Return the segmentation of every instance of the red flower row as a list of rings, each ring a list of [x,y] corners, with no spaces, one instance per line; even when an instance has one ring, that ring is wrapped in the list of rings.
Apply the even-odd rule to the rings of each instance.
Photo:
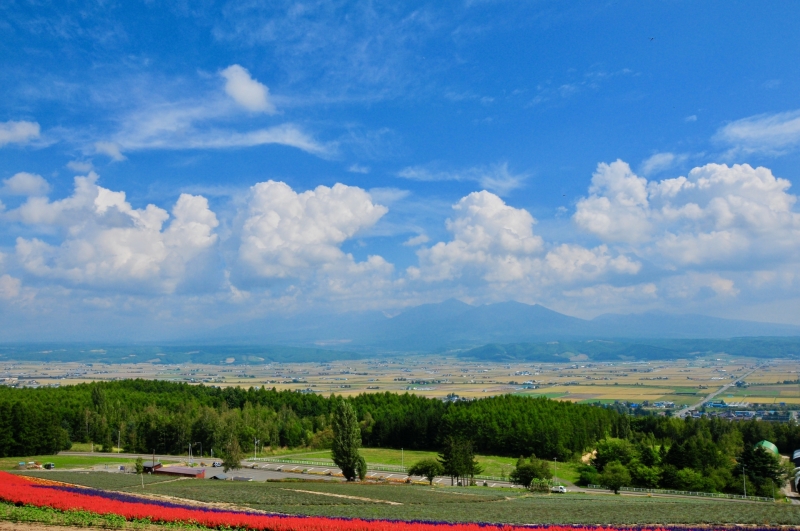
[[[222,526],[274,531],[531,531],[530,527],[468,523],[456,523],[412,522],[276,515],[208,509],[172,504],[163,504],[146,500],[137,501],[134,497],[90,489],[67,489],[0,471],[0,499],[10,502],[38,506],[45,506],[60,510],[82,510],[100,514],[117,514],[129,519],[148,519],[155,522],[188,522],[214,528]],[[618,531],[614,528],[589,527],[547,526],[545,531]],[[668,531],[659,529],[651,531]]]

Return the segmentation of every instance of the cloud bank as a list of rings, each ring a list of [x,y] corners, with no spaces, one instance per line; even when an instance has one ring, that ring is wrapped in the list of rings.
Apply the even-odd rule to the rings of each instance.
[[[6,219],[62,236],[59,243],[53,244],[39,238],[17,237],[15,250],[18,263],[26,273],[34,277],[64,282],[69,285],[110,289],[172,293],[186,277],[188,265],[216,243],[217,237],[212,231],[219,225],[215,214],[209,210],[207,199],[183,193],[173,207],[171,221],[165,226],[170,217],[168,212],[153,205],[137,210],[126,201],[124,192],[115,192],[97,185],[98,176],[92,172],[86,176],[76,177],[73,194],[66,198],[52,202],[45,197],[31,197],[19,207],[6,213]]]
[[[278,310],[326,307],[338,310],[387,309],[454,296],[477,302],[512,299],[534,302],[584,315],[619,309],[686,307],[712,308],[735,301],[757,304],[763,299],[800,297],[796,272],[800,263],[800,219],[789,183],[762,166],[712,164],[696,167],[685,175],[651,181],[634,173],[625,161],[598,164],[586,195],[578,200],[569,223],[574,230],[561,232],[562,241],[537,233],[537,221],[528,210],[510,204],[492,191],[475,191],[456,201],[442,227],[448,237],[431,238],[431,231],[403,233],[391,245],[414,258],[412,263],[399,270],[371,245],[386,233],[378,229],[390,209],[411,199],[408,194],[394,194],[387,208],[362,188],[340,184],[299,191],[280,181],[258,182],[220,211],[201,195],[181,194],[167,209],[152,204],[133,207],[124,193],[101,186],[96,173],[75,177],[72,194],[59,199],[49,199],[50,185],[42,176],[21,172],[3,181],[3,193],[20,197],[20,204],[0,214],[8,230],[19,232],[13,247],[5,249],[0,266],[0,299],[8,304],[24,300],[31,309],[80,296],[81,304],[114,308],[122,296],[130,307],[158,301],[177,316],[206,308],[260,315]]]

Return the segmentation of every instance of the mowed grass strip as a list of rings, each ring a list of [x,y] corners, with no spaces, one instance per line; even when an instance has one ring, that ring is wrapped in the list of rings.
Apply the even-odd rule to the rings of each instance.
[[[608,525],[667,524],[713,524],[800,525],[800,507],[783,503],[749,502],[704,499],[619,496],[607,494],[531,495],[518,490],[476,487],[460,488],[395,485],[289,482],[257,483],[219,482],[189,479],[145,486],[144,492],[200,501],[251,507],[255,509],[290,514],[387,519],[534,524],[603,524]],[[96,487],[126,481],[124,474],[74,474],[62,472],[40,476]],[[404,505],[392,506],[354,499],[329,497],[300,492],[292,489],[331,493],[398,502]],[[126,487],[124,492],[136,492]]]
[[[123,457],[109,455],[95,456],[51,455],[46,455],[23,457],[0,458],[0,470],[12,470],[16,468],[19,462],[37,462],[41,464],[52,462],[56,464],[56,469],[63,468],[90,468],[96,465],[103,465],[107,464],[109,468],[120,465],[133,466],[135,460]]]

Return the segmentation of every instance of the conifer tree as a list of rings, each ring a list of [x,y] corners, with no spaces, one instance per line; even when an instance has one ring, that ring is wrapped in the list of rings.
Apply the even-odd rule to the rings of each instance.
[[[361,436],[360,429],[355,412],[349,402],[340,399],[334,409],[332,426],[333,430],[332,455],[333,461],[341,470],[347,481],[354,481],[358,472],[361,457],[358,451],[361,445]],[[363,468],[364,475],[366,472],[366,467],[364,463]]]

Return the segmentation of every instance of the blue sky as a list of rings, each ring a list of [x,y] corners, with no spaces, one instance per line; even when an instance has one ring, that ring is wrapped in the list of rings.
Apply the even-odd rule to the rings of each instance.
[[[163,337],[286,312],[380,310],[392,314],[408,306],[455,297],[476,304],[514,299],[580,316],[660,310],[800,324],[800,215],[796,203],[800,143],[800,8],[794,2],[334,2],[208,2],[4,2],[0,9],[0,311],[9,325],[0,338],[73,337]]]

